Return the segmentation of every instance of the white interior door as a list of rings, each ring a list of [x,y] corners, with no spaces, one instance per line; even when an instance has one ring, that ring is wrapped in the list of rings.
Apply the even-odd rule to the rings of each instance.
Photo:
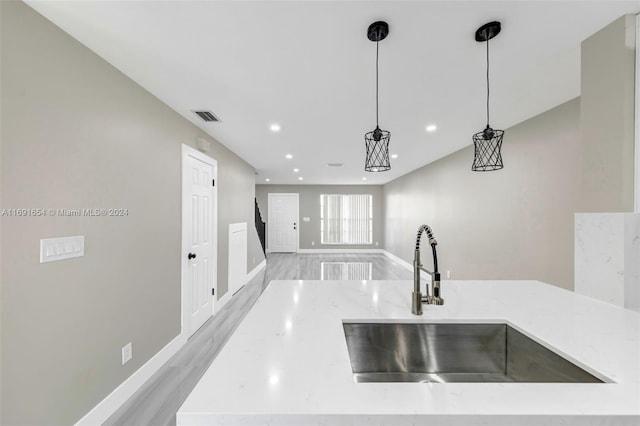
[[[237,292],[240,288],[246,284],[247,278],[247,222],[243,223],[229,224],[229,241],[228,278],[229,286],[228,290],[231,295]]]
[[[216,167],[216,161],[188,147],[183,146],[183,248],[182,252],[183,290],[183,329],[191,336],[213,315],[214,296],[216,279],[216,211],[215,198],[217,192],[215,187]]]
[[[268,243],[270,252],[297,252],[298,244],[298,194],[280,194],[270,193],[268,196],[268,234],[269,238]]]

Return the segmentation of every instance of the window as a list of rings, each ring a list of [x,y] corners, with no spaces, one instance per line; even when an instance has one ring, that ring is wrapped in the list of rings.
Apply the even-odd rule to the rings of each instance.
[[[321,194],[321,244],[342,244],[363,245],[372,243],[372,195],[368,194],[346,195],[333,195]]]

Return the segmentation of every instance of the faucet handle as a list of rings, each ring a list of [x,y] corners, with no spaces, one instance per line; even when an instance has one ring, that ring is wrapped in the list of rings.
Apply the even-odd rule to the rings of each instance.
[[[429,304],[438,305],[442,305],[444,304],[444,300],[440,297],[439,297],[434,296],[429,298]]]
[[[444,304],[444,300],[443,299],[440,295],[440,275],[441,274],[438,273],[434,274],[436,276],[432,284],[432,295],[430,298],[430,304],[438,305],[442,305]]]

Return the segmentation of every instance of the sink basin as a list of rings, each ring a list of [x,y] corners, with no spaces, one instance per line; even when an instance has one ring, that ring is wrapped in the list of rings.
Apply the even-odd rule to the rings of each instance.
[[[372,323],[344,322],[343,325],[352,369],[356,382],[492,382],[570,383],[603,383],[603,381],[506,324],[470,323]]]

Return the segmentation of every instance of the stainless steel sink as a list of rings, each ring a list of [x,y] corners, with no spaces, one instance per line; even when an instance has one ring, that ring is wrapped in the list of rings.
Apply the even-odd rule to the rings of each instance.
[[[512,382],[603,383],[603,381],[506,324],[446,323],[368,323],[344,322],[343,325],[354,378],[358,382]]]

